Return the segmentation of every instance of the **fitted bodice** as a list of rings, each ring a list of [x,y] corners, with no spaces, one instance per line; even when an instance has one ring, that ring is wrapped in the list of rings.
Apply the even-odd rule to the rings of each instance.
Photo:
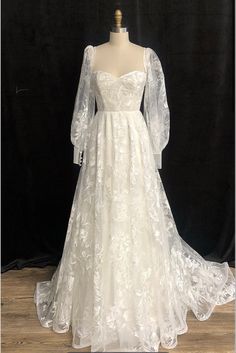
[[[93,71],[93,87],[97,105],[98,110],[113,111],[127,111],[140,110],[140,107],[144,90],[146,79],[146,72],[137,70],[129,72],[121,76],[116,77],[110,73],[101,70]]]
[[[148,129],[156,164],[156,169],[161,168],[161,154],[169,139],[169,110],[166,93],[164,75],[161,63],[158,56],[153,49],[146,47],[143,52],[143,70],[134,70],[117,77],[106,71],[94,69],[94,62],[96,47],[89,45],[84,49],[80,78],[75,101],[71,129],[71,141],[74,145],[74,160],[76,164],[81,158],[82,152],[86,150],[90,127],[95,116],[95,103],[96,101],[98,111],[108,111],[125,112],[140,111],[142,100],[143,97],[143,117],[146,123]],[[126,114],[114,114],[113,116],[132,116],[132,113]],[[107,117],[109,114],[98,115]]]

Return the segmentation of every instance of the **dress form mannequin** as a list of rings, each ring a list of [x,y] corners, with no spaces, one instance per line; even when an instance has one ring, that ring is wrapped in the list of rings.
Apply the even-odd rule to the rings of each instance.
[[[120,27],[121,19],[121,12],[117,9],[115,13],[116,26],[112,28],[112,31],[110,31],[110,36],[109,41],[96,47],[96,54],[94,60],[93,67],[93,71],[103,71],[108,72],[114,76],[119,77],[129,72],[134,71],[144,71],[144,64],[143,60],[144,52],[144,48],[129,41],[129,33],[126,27]]]

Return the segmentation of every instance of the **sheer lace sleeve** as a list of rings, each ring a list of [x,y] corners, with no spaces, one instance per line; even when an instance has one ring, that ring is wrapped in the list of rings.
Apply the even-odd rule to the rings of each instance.
[[[82,159],[82,153],[86,148],[86,140],[87,132],[90,121],[94,115],[95,105],[95,101],[94,94],[91,83],[93,48],[91,45],[87,45],[84,50],[79,82],[76,96],[74,106],[72,122],[71,127],[71,141],[74,146],[74,154],[73,163],[81,165]]]
[[[151,140],[155,162],[156,170],[162,168],[162,151],[167,144],[169,139],[170,119],[170,114],[167,100],[164,74],[162,68],[161,63],[157,55],[154,50],[150,48],[146,48],[145,62],[147,74],[147,80],[145,88],[144,97],[144,116],[149,132]]]

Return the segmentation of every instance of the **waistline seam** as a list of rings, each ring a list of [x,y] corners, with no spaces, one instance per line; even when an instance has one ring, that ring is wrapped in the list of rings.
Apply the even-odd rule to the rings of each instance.
[[[142,111],[138,109],[136,110],[97,110],[97,112],[140,112]]]

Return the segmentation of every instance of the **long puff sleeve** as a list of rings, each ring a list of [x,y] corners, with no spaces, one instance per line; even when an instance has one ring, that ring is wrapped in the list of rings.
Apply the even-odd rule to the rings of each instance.
[[[148,129],[152,145],[155,162],[155,170],[162,168],[162,151],[167,144],[169,139],[170,121],[170,114],[167,99],[164,74],[161,63],[157,55],[153,49],[147,47],[145,58],[145,62],[147,75],[147,79],[145,87],[144,96],[144,116]]]
[[[74,146],[74,154],[73,163],[81,165],[82,163],[82,153],[86,148],[86,142],[87,132],[90,121],[93,117],[95,109],[95,101],[94,94],[91,83],[92,70],[93,48],[91,45],[87,45],[84,50],[79,82],[76,96],[75,100],[72,120],[71,127],[71,141]]]

